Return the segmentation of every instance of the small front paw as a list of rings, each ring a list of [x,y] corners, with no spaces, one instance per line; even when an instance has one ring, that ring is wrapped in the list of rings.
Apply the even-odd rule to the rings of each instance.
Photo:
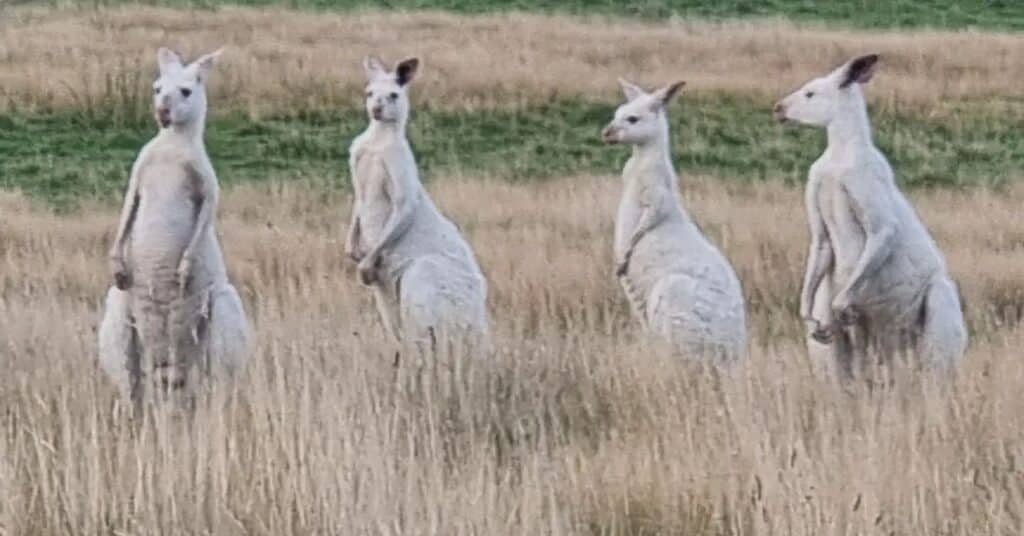
[[[113,276],[115,287],[124,292],[132,287],[132,275],[123,259],[119,257],[111,258],[111,271]]]
[[[832,306],[833,315],[837,323],[841,326],[850,326],[856,323],[860,316],[858,312],[847,294],[842,294],[833,301]]]
[[[346,247],[344,253],[346,258],[354,262],[358,263],[366,256],[356,248]]]
[[[830,326],[823,326],[819,324],[816,328],[811,331],[810,337],[817,342],[824,345],[831,345],[834,339],[834,329]]]
[[[131,288],[133,282],[131,273],[127,271],[121,272],[115,272],[113,276],[114,278],[114,283],[116,288],[122,291],[126,291]]]
[[[625,276],[628,272],[629,264],[629,260],[625,259],[618,262],[616,266],[615,274],[617,277],[621,277]]]
[[[357,269],[360,282],[365,285],[369,286],[374,284],[377,279],[377,260],[366,257],[359,262]]]

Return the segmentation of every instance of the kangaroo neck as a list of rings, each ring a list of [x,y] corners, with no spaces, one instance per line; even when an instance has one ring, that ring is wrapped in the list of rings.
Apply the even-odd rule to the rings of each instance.
[[[193,147],[204,148],[204,123],[201,121],[193,121],[193,122],[181,124],[173,124],[160,130],[157,135],[157,139],[164,143],[168,143],[176,145],[195,146]]]
[[[677,191],[676,175],[669,150],[669,141],[666,127],[657,137],[646,142],[633,145],[632,156],[623,177],[627,183],[635,181],[658,184],[673,192]]]
[[[405,139],[406,133],[406,124],[405,120],[393,121],[385,121],[371,120],[367,131],[368,139],[384,141],[382,140]]]
[[[840,105],[840,109],[835,118],[829,122],[827,129],[828,149],[846,151],[870,148],[874,144],[866,106],[860,94],[852,96]]]

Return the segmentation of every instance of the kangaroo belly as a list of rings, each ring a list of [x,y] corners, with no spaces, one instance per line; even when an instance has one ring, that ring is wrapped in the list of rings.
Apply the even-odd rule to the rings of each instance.
[[[632,253],[626,273],[621,279],[621,284],[637,315],[641,318],[648,317],[651,295],[653,291],[665,278],[674,274],[684,274],[697,280],[714,276],[714,264],[719,257],[706,241],[686,236],[682,229],[674,229],[666,227],[654,229],[638,242]]]
[[[452,223],[428,206],[424,204],[414,217],[414,221],[405,235],[399,238],[392,247],[382,253],[381,265],[389,280],[397,280],[412,262],[425,257],[441,260],[453,273],[468,274],[473,277],[480,276],[480,270],[472,250]]]
[[[360,214],[361,236],[364,242],[364,246],[371,246],[380,240],[383,231],[391,212],[390,202],[385,198],[381,197],[365,200]]]
[[[199,206],[186,186],[185,173],[175,174],[172,170],[163,175],[143,177],[144,184],[141,190],[140,201],[132,231],[130,256],[136,285],[143,288],[156,300],[166,301],[178,295],[174,292],[178,286],[176,270],[192,236]]]

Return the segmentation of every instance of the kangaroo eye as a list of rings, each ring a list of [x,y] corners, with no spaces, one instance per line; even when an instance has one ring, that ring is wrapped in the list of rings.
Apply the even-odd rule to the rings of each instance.
[[[627,123],[633,124],[637,123],[639,120],[640,119],[636,116],[631,116],[627,117]]]
[[[815,92],[813,91],[808,91],[805,93],[805,97],[809,99],[812,98],[815,94]]]
[[[192,94],[192,90],[187,88],[181,88],[180,90],[183,97],[187,98]]]
[[[365,94],[367,99],[371,98],[373,94],[373,93],[369,91]]]
[[[161,92],[161,88],[159,87],[154,87],[154,94],[159,94]]]
[[[389,97],[392,101],[397,100],[398,96],[399,95],[395,92],[392,92],[389,96]]]

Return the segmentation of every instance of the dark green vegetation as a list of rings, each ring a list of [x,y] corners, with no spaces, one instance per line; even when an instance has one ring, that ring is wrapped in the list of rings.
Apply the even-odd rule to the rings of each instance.
[[[743,17],[784,17],[802,21],[822,22],[870,28],[906,28],[910,27],[961,28],[967,27],[1024,30],[1024,2],[1017,0],[691,0],[641,0],[632,2],[620,0],[298,0],[0,0],[0,6],[4,3],[25,4],[93,6],[129,3],[133,4],[209,8],[225,5],[261,6],[276,5],[292,8],[344,10],[355,9],[429,9],[468,13],[512,11],[631,16],[655,19],[670,17],[721,19]]]
[[[521,181],[588,173],[617,174],[628,152],[625,148],[602,146],[598,133],[612,115],[613,105],[573,101],[532,108],[468,111],[420,110],[413,115],[410,136],[425,180],[448,173],[480,174]],[[113,199],[120,196],[134,155],[157,130],[148,118],[117,119],[112,114],[67,112],[49,115],[0,115],[0,189],[19,189],[59,207],[69,207],[82,198]],[[808,167],[824,147],[824,131],[809,128],[781,127],[773,122],[765,105],[740,99],[692,96],[671,108],[675,160],[681,175],[702,173],[733,181],[778,178],[793,182],[803,181]],[[240,116],[214,117],[209,122],[206,142],[223,184],[269,179],[302,180],[332,188],[348,187],[347,146],[367,124],[361,109],[254,121]],[[1024,166],[1024,141],[1016,119],[966,111],[944,121],[875,113],[874,122],[879,145],[888,154],[902,183],[911,186],[997,185],[1020,177]]]

